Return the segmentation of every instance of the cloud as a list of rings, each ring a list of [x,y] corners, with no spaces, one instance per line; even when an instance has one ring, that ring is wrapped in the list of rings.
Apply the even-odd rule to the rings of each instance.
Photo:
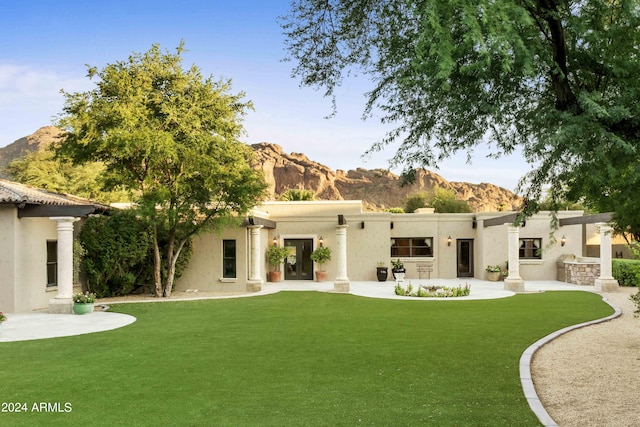
[[[68,92],[85,91],[92,87],[93,83],[86,77],[83,70],[64,70],[52,68],[41,69],[31,66],[0,63],[0,147],[32,133],[40,127],[50,125],[54,117],[61,112],[64,100],[60,90],[64,88]]]

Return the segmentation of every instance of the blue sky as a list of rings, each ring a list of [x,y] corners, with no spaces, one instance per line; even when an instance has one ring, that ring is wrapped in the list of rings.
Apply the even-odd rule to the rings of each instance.
[[[256,109],[248,114],[244,123],[248,135],[242,140],[247,143],[269,142],[279,144],[285,152],[299,152],[333,169],[388,168],[387,160],[393,156],[393,147],[368,159],[360,157],[373,143],[381,139],[387,130],[374,118],[361,120],[368,83],[363,76],[347,81],[338,93],[338,115],[330,119],[324,119],[331,111],[331,101],[310,88],[300,88],[298,81],[290,77],[292,64],[284,62],[284,38],[276,18],[288,12],[289,0],[235,0],[231,1],[211,0],[46,0],[14,1],[6,0],[0,15],[0,146],[4,146],[47,125],[61,112],[63,101],[60,89],[72,92],[89,90],[95,84],[86,77],[86,64],[100,68],[109,63],[125,59],[133,52],[145,52],[156,42],[164,49],[172,50],[184,39],[187,51],[184,55],[185,68],[193,64],[199,67],[204,75],[233,80],[233,92],[244,91]],[[450,181],[488,182],[514,190],[519,178],[528,168],[521,156],[515,155],[497,160],[487,159],[483,149],[478,149],[470,165],[466,164],[466,155],[462,154],[441,164],[435,171]]]

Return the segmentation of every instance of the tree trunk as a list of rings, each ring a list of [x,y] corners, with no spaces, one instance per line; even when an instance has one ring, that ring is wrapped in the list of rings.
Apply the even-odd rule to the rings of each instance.
[[[174,253],[173,255],[173,250],[175,242],[175,230],[170,230],[167,244],[166,261],[166,278],[164,292],[164,297],[170,297],[172,289],[173,281],[173,277],[176,269],[172,268]]]
[[[153,245],[154,253],[153,261],[154,269],[154,277],[155,297],[162,297],[163,295],[162,289],[161,272],[161,258],[159,249],[157,227],[154,223],[153,227],[154,241]]]
[[[549,30],[549,41],[555,66],[549,71],[554,92],[556,96],[556,110],[565,111],[577,107],[577,100],[572,90],[568,80],[567,53],[566,42],[563,25],[558,8],[558,6],[555,0],[538,0],[537,5],[542,19],[547,23]]]
[[[172,250],[167,252],[167,261],[168,259],[167,268],[167,274],[166,281],[165,296],[169,297],[171,294],[173,286],[175,275],[175,268],[177,260],[185,243],[186,243],[187,239],[182,239],[179,243],[174,255]]]

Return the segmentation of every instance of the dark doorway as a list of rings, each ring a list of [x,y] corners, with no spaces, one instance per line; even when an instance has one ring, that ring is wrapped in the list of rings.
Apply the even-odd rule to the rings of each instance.
[[[473,239],[457,239],[457,277],[474,277],[473,243]]]
[[[313,250],[313,239],[284,239],[284,245],[290,253],[284,263],[285,269],[284,280],[313,280],[313,263],[310,258],[310,256]]]

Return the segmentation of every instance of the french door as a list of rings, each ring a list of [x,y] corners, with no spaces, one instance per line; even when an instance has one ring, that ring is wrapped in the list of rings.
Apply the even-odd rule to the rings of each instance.
[[[284,264],[285,268],[284,280],[313,280],[313,263],[310,257],[313,250],[313,239],[284,239],[284,245],[289,252]]]

